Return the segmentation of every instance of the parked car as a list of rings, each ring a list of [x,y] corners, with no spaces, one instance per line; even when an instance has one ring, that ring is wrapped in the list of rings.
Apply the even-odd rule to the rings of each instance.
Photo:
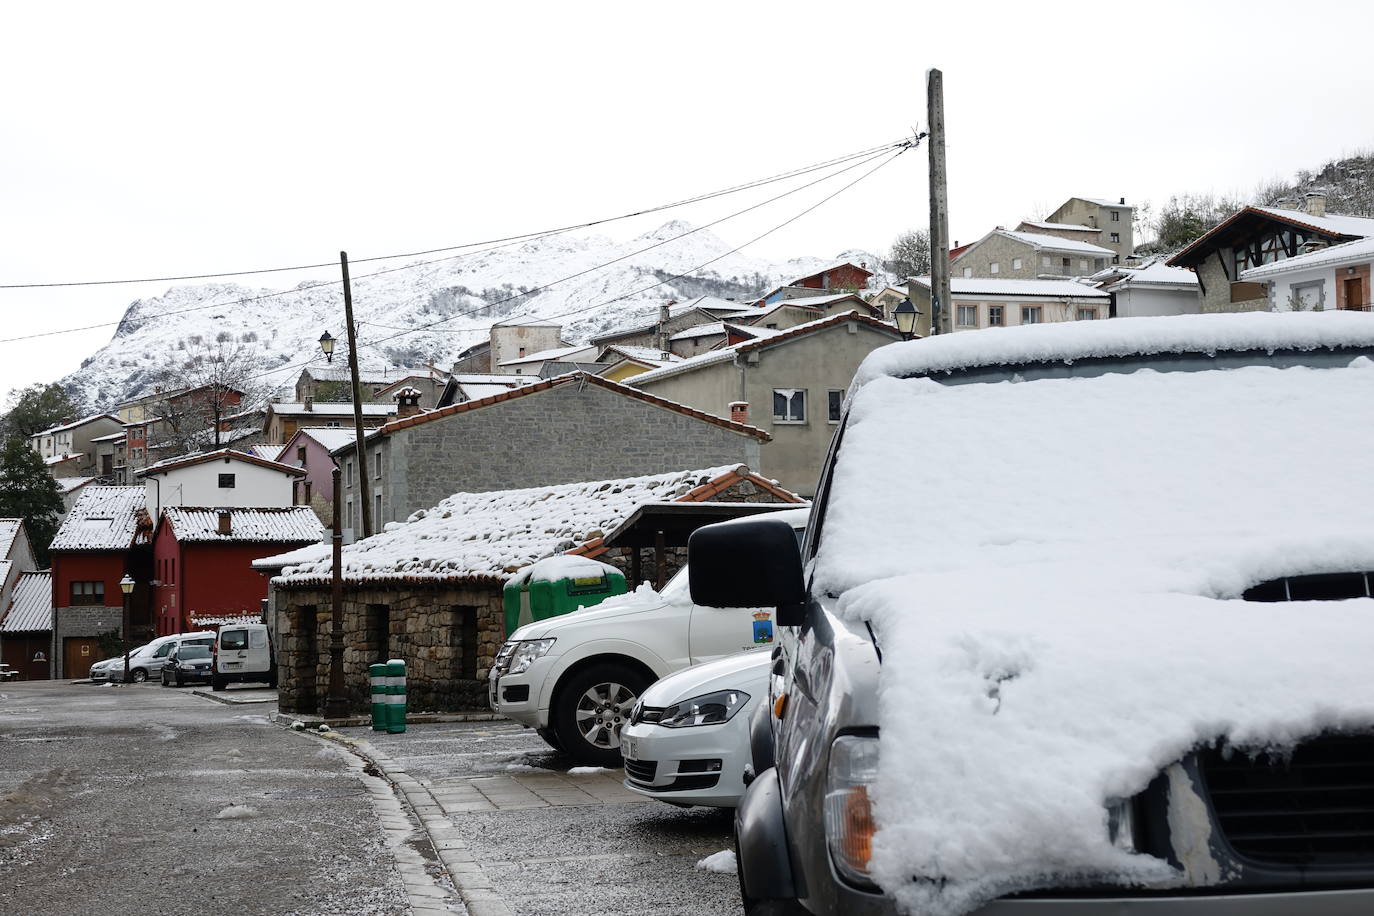
[[[161,672],[161,681],[163,686],[175,686],[180,687],[191,681],[207,682],[211,681],[212,647],[201,643],[184,643],[171,651]]]
[[[88,676],[93,682],[114,681],[122,681],[124,674],[124,667],[125,655],[121,654],[95,662],[90,667]],[[130,650],[129,654],[131,658],[144,650],[146,646],[140,646]]]
[[[1374,453],[1374,318],[1356,313],[1202,315],[1037,325],[936,337],[877,349],[860,368],[824,467],[803,550],[785,526],[765,517],[697,530],[690,541],[691,599],[702,606],[763,605],[777,607],[779,666],[753,732],[754,777],[736,811],[736,850],[743,901],[749,914],[1097,914],[1350,914],[1374,912],[1374,741],[1367,647],[1373,643],[1374,477],[1343,460]]]
[[[684,806],[734,807],[744,791],[745,768],[750,762],[749,725],[752,713],[766,695],[773,654],[753,651],[690,667],[664,677],[645,690],[620,734],[627,788],[653,799]]]
[[[583,763],[604,766],[620,766],[620,733],[642,691],[659,678],[685,667],[744,651],[773,648],[772,610],[740,607],[726,610],[693,606],[688,593],[688,573],[683,569],[658,593],[646,585],[628,594],[607,599],[593,607],[518,628],[499,652],[488,678],[489,700],[492,710],[535,729],[546,742]],[[770,512],[767,516],[797,534],[805,530],[808,508]]]
[[[135,683],[141,683],[151,678],[160,677],[168,655],[181,644],[212,645],[215,635],[211,630],[191,633],[169,635],[156,638],[135,652],[130,652],[129,667],[130,680]],[[119,680],[123,678],[122,655],[119,671],[111,675]]]
[[[277,684],[277,670],[268,628],[263,624],[238,624],[222,628],[213,646],[213,658],[211,678],[212,690],[221,691],[231,682],[263,682],[274,688]]]

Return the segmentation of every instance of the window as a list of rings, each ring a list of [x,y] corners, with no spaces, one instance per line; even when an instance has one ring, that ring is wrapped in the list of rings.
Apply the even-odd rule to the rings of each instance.
[[[1115,243],[1120,243],[1120,234],[1115,232],[1109,234],[1110,242]]]
[[[1094,307],[1078,307],[1076,313],[1076,320],[1096,320],[1098,316],[1098,310]]]
[[[837,423],[841,420],[844,398],[844,390],[832,389],[828,391],[827,418],[829,423]]]
[[[104,581],[72,581],[70,589],[71,605],[102,605],[104,601]]]
[[[244,629],[221,630],[219,643],[221,650],[243,650],[248,648],[248,631]]]
[[[786,423],[804,423],[806,419],[806,389],[773,389],[773,418],[775,422]]]
[[[337,420],[331,420],[326,422],[326,428],[341,428],[341,422]]]
[[[350,529],[354,528],[354,506],[352,497],[351,496],[346,499],[345,512],[346,526]]]
[[[1061,265],[1063,272],[1067,273],[1070,271],[1072,262],[1070,258],[1061,258]]]
[[[374,497],[374,505],[373,520],[374,530],[380,525],[382,516],[382,493],[376,493]]]
[[[1014,270],[1018,270],[1022,269],[1023,265],[1023,260],[1020,258],[1012,258],[1012,267]]]
[[[991,262],[989,266],[989,272],[992,274],[996,274],[1000,272],[1000,264],[997,262]]]
[[[1004,326],[1004,307],[999,305],[988,306],[988,326]]]
[[[1042,319],[1042,307],[1038,306],[1021,306],[1021,314],[1020,323],[1024,325],[1041,323]]]
[[[1110,220],[1113,222],[1120,222],[1120,211],[1114,210],[1110,212]]]
[[[304,446],[297,447],[297,459],[303,466],[306,461],[307,450]]]
[[[963,269],[963,278],[970,278],[973,276],[973,272],[972,268],[967,267]]]
[[[765,325],[766,329],[772,329],[774,330],[779,329],[777,323],[769,323]]]
[[[235,473],[222,473],[218,475],[218,488],[222,489],[235,488]]]
[[[374,462],[374,479],[382,479],[382,450],[379,446],[374,452],[373,458]]]
[[[454,606],[452,609],[453,621],[450,627],[450,640],[459,651],[454,654],[457,665],[457,676],[462,679],[474,679],[478,678],[479,662],[478,652],[479,642],[477,625],[478,608],[471,606]]]
[[[346,462],[345,473],[345,484],[351,488],[353,484],[353,475],[354,463],[352,459],[350,459]]]
[[[1085,271],[1090,269],[1091,263],[1088,259],[1080,259],[1079,263],[1080,265],[1080,269]]]
[[[977,327],[977,306],[971,305],[961,305],[957,307],[957,325],[960,327]]]
[[[518,350],[518,358],[523,358],[526,354],[526,348],[521,346]]]
[[[371,604],[367,606],[367,639],[372,657],[379,661],[387,661],[390,657],[390,609],[388,605]]]
[[[1050,256],[1046,255],[1041,255],[1041,267],[1047,268],[1051,266],[1051,260]]]

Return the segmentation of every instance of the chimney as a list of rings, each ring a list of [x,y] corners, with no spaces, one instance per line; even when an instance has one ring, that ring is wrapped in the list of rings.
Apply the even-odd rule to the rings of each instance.
[[[395,396],[397,403],[397,418],[404,418],[414,416],[422,412],[419,403],[423,392],[411,386],[406,386],[398,391]]]
[[[749,403],[744,401],[737,401],[729,403],[730,419],[734,422],[745,424],[749,424]]]
[[[1124,206],[1125,204],[1125,198],[1120,196],[1119,200],[1119,204]]]
[[[313,412],[313,396],[308,395],[304,397],[303,405],[305,412]]]
[[[224,536],[231,535],[232,529],[231,512],[228,508],[217,509],[218,517],[218,521],[217,534]]]
[[[1297,198],[1291,197],[1282,197],[1275,202],[1275,206],[1280,209],[1291,210],[1296,210],[1300,209],[1300,203]]]
[[[1316,217],[1324,217],[1326,213],[1327,194],[1322,191],[1313,191],[1305,193],[1304,198],[1305,209],[1308,215]]]

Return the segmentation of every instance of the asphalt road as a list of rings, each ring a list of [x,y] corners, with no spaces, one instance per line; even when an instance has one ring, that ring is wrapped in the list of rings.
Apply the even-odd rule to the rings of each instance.
[[[345,765],[341,749],[267,724],[271,706],[228,706],[155,684],[125,687],[98,687],[59,681],[0,685],[0,913],[69,916],[154,913],[217,914],[404,914],[409,911],[399,876],[364,786]]]

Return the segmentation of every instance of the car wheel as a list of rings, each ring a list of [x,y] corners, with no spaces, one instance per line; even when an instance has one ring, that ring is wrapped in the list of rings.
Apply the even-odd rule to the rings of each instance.
[[[144,669],[140,668],[136,668],[132,670],[130,677],[133,683],[144,683],[148,678],[148,672]]]
[[[221,677],[217,675],[211,675],[211,685],[213,691],[223,691],[226,686],[226,681]]]
[[[646,678],[631,669],[608,664],[594,666],[576,673],[561,687],[554,716],[554,728],[565,751],[579,762],[600,766],[617,767],[621,765],[620,734],[639,695],[648,685]]]
[[[161,676],[161,683],[163,687],[171,686],[170,685],[165,669]]]
[[[175,686],[179,688],[184,686],[185,683],[181,675],[178,673],[174,675],[173,674]]]
[[[567,752],[559,738],[556,731],[552,728],[538,728],[536,731],[540,738],[546,742],[553,750],[560,752]]]

